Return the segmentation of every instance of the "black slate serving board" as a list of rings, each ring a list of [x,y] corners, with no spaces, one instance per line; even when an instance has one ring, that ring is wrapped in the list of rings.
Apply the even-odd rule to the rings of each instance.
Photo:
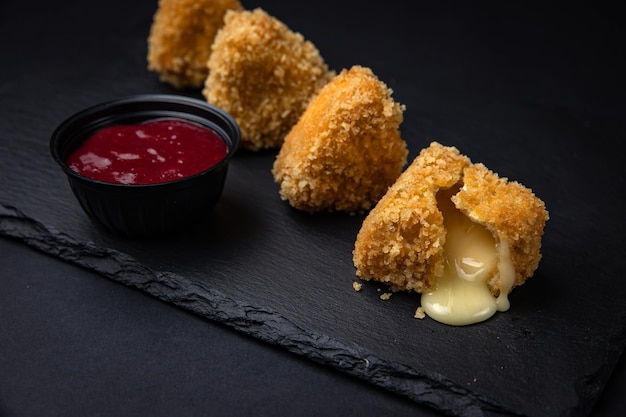
[[[609,145],[624,138],[623,104],[624,38],[617,22],[607,10],[589,5],[566,9],[466,5],[461,2],[417,3],[411,13],[402,2],[386,2],[384,8],[357,1],[304,3],[296,9],[288,2],[241,2],[248,9],[260,6],[315,43],[330,66],[338,70],[357,64],[368,66],[395,91],[394,98],[407,106],[402,131],[412,158],[433,140],[456,146],[473,160],[527,186],[546,202],[550,215],[543,244],[543,259],[534,278],[511,294],[512,310],[479,325],[458,328],[413,318],[419,295],[395,293],[388,302],[379,299],[383,286],[367,282],[360,293],[351,289],[355,276],[351,258],[352,245],[364,216],[329,213],[312,215],[296,211],[280,200],[270,172],[276,151],[239,152],[232,163],[221,202],[203,224],[179,236],[165,240],[135,241],[114,237],[90,222],[74,200],[64,177],[48,153],[48,139],[55,126],[72,113],[97,102],[137,93],[173,93],[200,97],[199,91],[175,91],[146,70],[146,38],[157,1],[88,3],[68,0],[40,6],[41,13],[34,15],[32,3],[0,5],[0,114],[0,235],[25,241],[29,245],[211,319],[455,416],[516,415],[528,416],[587,415],[625,346],[626,287],[622,282],[625,251],[622,193],[625,185],[620,156]]]

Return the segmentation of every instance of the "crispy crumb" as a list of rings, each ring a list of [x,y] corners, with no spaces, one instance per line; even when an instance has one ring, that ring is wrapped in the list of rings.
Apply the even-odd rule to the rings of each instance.
[[[414,314],[414,318],[419,319],[424,319],[425,317],[425,313],[424,308],[420,306],[420,307],[417,308]]]
[[[406,143],[401,137],[400,127],[405,107],[392,98],[392,90],[368,68],[356,65],[349,69],[345,69],[328,83],[311,102],[297,123],[288,133],[273,166],[272,172],[276,183],[280,185],[280,196],[294,207],[308,212],[331,211],[343,211],[351,214],[368,210],[377,202],[398,177],[406,164],[408,152]]]
[[[202,93],[209,103],[220,107],[232,115],[241,129],[241,148],[253,151],[280,147],[286,135],[299,118],[314,95],[335,76],[335,72],[328,68],[317,48],[301,34],[293,31],[283,23],[260,8],[249,11],[228,11],[225,16],[224,25],[216,36],[207,65],[209,72]]]
[[[179,89],[188,88],[201,88],[208,74],[207,61],[211,52],[211,46],[218,31],[223,25],[223,19],[227,10],[243,10],[242,6],[238,0],[160,0],[154,16],[148,39],[148,69],[159,74],[161,81],[166,82]]]
[[[355,241],[353,256],[357,276],[365,280],[371,279],[385,283],[395,290],[412,290],[422,293],[436,286],[437,278],[443,274],[445,258],[444,247],[446,236],[442,212],[438,206],[437,197],[438,190],[457,190],[451,199],[455,206],[473,221],[482,225],[493,234],[496,243],[505,239],[510,248],[511,261],[515,271],[515,281],[513,287],[521,285],[533,275],[541,258],[540,248],[545,224],[549,217],[543,201],[533,194],[531,190],[516,182],[500,177],[480,163],[473,163],[456,148],[443,146],[437,142],[433,142],[422,151],[389,189],[365,219]],[[494,295],[499,294],[501,284],[498,275],[487,283]]]
[[[380,299],[383,300],[389,300],[391,298],[392,294],[393,293],[387,292],[389,293],[384,293],[380,295]]]
[[[356,291],[361,291],[362,287],[362,284],[356,281],[354,281],[352,285],[355,292]]]

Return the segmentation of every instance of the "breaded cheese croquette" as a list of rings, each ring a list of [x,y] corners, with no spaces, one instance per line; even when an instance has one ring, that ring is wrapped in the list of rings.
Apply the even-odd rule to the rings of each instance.
[[[209,74],[206,80],[203,95],[209,103],[222,108],[233,116],[241,129],[241,148],[256,151],[261,149],[280,148],[286,135],[302,114],[312,97],[336,74],[329,70],[316,47],[300,34],[292,31],[284,24],[258,7],[253,11],[228,12],[225,17],[225,24],[216,36],[208,63]]]
[[[397,179],[406,163],[408,153],[406,143],[401,137],[399,127],[403,120],[404,106],[394,101],[391,90],[375,76],[371,69],[359,65],[344,70],[325,86],[311,102],[299,120],[286,137],[273,166],[274,179],[280,186],[280,196],[294,207],[308,212],[329,211],[342,211],[354,213],[370,209],[383,195],[391,184]]]
[[[479,163],[473,163],[456,148],[433,142],[419,154],[366,217],[357,236],[353,253],[353,259],[357,275],[365,280],[374,280],[386,283],[395,290],[413,290],[422,293],[422,306],[428,315],[436,320],[453,325],[465,325],[485,320],[497,312],[509,309],[508,295],[513,288],[522,284],[535,273],[541,258],[541,242],[545,225],[549,217],[544,203],[531,190],[516,182],[502,178]]]
[[[208,74],[207,62],[210,54],[212,44],[218,31],[224,24],[223,19],[227,10],[243,10],[242,6],[238,0],[160,0],[154,16],[148,40],[148,69],[159,74],[161,81],[166,82],[177,88],[201,88]]]

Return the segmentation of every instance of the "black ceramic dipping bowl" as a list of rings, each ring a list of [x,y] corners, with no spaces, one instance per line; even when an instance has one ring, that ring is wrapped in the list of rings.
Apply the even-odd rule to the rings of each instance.
[[[230,160],[238,148],[240,140],[240,129],[232,117],[223,110],[197,99],[173,95],[148,94],[121,98],[96,105],[74,114],[59,125],[52,135],[50,142],[50,149],[52,156],[66,174],[71,188],[79,203],[90,218],[116,234],[134,238],[145,238],[163,236],[179,232],[209,215],[222,194]],[[168,182],[143,185],[102,182],[82,175],[71,169],[66,162],[68,156],[96,131],[106,126],[128,124],[136,124],[162,118],[174,118],[199,124],[216,132],[227,144],[228,152],[225,158],[210,168],[195,175]]]

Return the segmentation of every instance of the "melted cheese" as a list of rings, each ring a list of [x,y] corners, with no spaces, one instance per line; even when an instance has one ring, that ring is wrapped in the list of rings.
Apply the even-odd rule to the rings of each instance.
[[[447,232],[444,248],[445,264],[443,276],[437,278],[437,285],[435,289],[422,295],[421,303],[427,315],[440,322],[452,325],[467,325],[483,321],[491,317],[497,311],[505,311],[509,309],[508,293],[514,282],[515,274],[509,255],[508,245],[504,239],[497,243],[492,234],[481,225],[474,222],[457,209],[450,200],[450,196],[459,189],[442,190],[437,194],[438,205],[444,216],[444,222]],[[493,297],[487,283],[494,275],[500,280],[502,289],[499,297]]]

